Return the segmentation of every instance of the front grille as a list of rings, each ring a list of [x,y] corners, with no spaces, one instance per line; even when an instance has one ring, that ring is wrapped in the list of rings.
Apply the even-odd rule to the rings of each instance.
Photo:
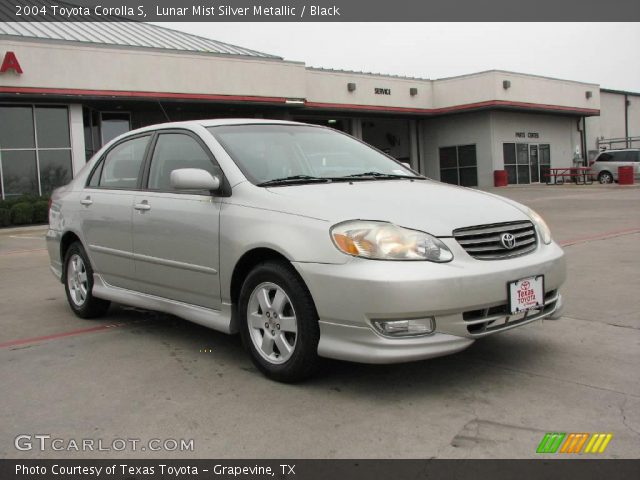
[[[453,236],[469,255],[479,260],[493,260],[509,258],[526,254],[534,251],[538,242],[534,225],[530,221],[514,222],[476,226],[457,229],[453,231]],[[503,245],[502,240],[503,234],[512,234],[515,240],[515,246],[510,249]]]
[[[509,329],[524,323],[528,323],[548,315],[555,310],[558,299],[558,290],[553,290],[546,293],[543,307],[512,315],[509,314],[509,309],[507,304],[499,305],[477,310],[468,311],[463,313],[463,319],[467,327],[467,331],[474,336],[482,336],[499,331]]]

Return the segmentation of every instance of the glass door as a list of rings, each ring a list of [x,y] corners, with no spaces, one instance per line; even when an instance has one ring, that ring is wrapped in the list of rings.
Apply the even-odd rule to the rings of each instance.
[[[518,184],[526,184],[530,183],[529,155],[529,148],[528,144],[521,143],[516,144],[517,166],[517,170]]]
[[[548,177],[551,161],[550,160],[550,144],[539,144],[539,161],[540,179],[546,182]]]
[[[529,147],[530,174],[530,179],[531,183],[537,183],[540,181],[539,168],[538,145],[530,144]]]

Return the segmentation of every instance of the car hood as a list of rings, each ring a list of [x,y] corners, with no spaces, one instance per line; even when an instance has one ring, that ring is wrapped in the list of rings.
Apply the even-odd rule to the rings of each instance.
[[[372,181],[339,182],[328,184],[311,184],[261,188],[260,203],[263,208],[321,219],[334,223],[354,219],[387,221],[408,228],[420,230],[440,237],[451,236],[453,229],[485,224],[524,220],[529,220],[528,216],[510,200],[488,193],[429,180],[376,180]]]

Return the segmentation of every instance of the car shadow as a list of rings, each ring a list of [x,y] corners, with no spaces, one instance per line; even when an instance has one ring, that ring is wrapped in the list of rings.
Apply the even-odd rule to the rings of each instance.
[[[254,367],[244,349],[239,335],[227,335],[169,315],[135,308],[115,306],[111,310],[109,316],[112,321],[127,321],[129,332],[153,337],[173,349],[173,356],[177,350],[183,355],[197,360],[201,367],[200,378],[207,375],[211,362],[240,370],[255,376],[255,382],[266,382],[271,388],[295,390],[300,389],[326,391],[378,399],[402,397],[406,399],[442,394],[462,393],[474,388],[486,391],[498,376],[520,371],[525,374],[528,367],[549,348],[542,339],[523,332],[511,331],[478,340],[467,349],[457,354],[415,362],[385,365],[372,365],[325,359],[321,369],[315,377],[296,384],[282,384],[268,380]],[[202,352],[210,353],[203,357]]]

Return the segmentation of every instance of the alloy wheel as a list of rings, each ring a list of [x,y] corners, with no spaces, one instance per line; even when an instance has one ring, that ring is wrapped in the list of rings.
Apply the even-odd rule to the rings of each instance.
[[[297,338],[297,317],[290,298],[282,288],[272,282],[265,282],[256,286],[250,296],[247,311],[247,321],[252,342],[255,348],[264,359],[273,364],[281,364],[286,362],[291,356],[295,350]]]
[[[613,178],[611,174],[607,172],[604,173],[603,173],[599,176],[599,180],[601,184],[609,184],[613,182]]]
[[[85,264],[82,258],[78,254],[73,254],[69,259],[67,266],[67,283],[71,298],[74,304],[79,307],[82,307],[86,301],[89,287],[87,273]]]

